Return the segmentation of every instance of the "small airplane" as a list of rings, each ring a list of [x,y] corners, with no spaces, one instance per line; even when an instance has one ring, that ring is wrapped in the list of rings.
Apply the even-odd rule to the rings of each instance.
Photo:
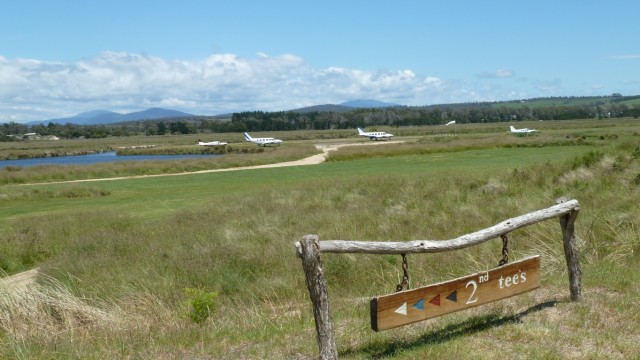
[[[357,128],[358,132],[358,135],[368,137],[371,139],[369,140],[389,139],[395,135],[392,135],[392,134],[384,132],[364,132],[361,128]]]
[[[206,142],[202,142],[199,138],[198,141],[198,145],[200,146],[215,147],[220,146],[224,146],[228,144],[225,142],[216,141]]]
[[[511,133],[520,134],[527,134],[532,132],[536,132],[539,130],[524,128],[520,129],[516,129],[514,126],[510,126],[510,131]]]
[[[251,142],[258,145],[262,145],[266,147],[268,145],[278,145],[282,143],[283,141],[279,139],[271,138],[252,138],[249,134],[245,132],[244,137],[245,141]]]

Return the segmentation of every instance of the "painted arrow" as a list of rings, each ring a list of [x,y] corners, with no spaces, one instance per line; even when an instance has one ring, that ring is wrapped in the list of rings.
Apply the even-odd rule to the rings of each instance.
[[[401,306],[395,310],[396,313],[404,315],[407,315],[407,304],[406,302]]]

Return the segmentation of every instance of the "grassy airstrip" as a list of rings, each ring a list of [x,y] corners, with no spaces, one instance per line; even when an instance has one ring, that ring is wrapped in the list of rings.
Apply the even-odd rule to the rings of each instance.
[[[580,200],[581,210],[576,223],[583,275],[583,301],[571,303],[559,223],[551,220],[510,233],[511,259],[537,254],[542,255],[542,288],[523,295],[381,333],[369,330],[369,298],[393,292],[402,275],[400,256],[323,254],[340,358],[353,359],[378,358],[410,359],[423,358],[634,358],[640,356],[640,239],[638,228],[640,193],[640,122],[632,120],[527,123],[542,132],[523,138],[506,133],[502,124],[390,129],[403,144],[346,147],[331,153],[328,161],[318,165],[74,183],[45,184],[54,181],[203,170],[298,159],[317,152],[312,145],[363,141],[340,131],[277,133],[285,145],[259,153],[236,153],[206,162],[55,169],[14,169],[0,171],[0,266],[8,275],[39,267],[43,275],[38,285],[27,290],[0,290],[0,358],[139,358],[310,359],[318,357],[313,316],[299,259],[295,257],[293,243],[307,233],[319,234],[321,239],[384,240],[448,239],[488,227],[509,218],[553,205],[560,195]],[[409,256],[410,287],[422,286],[497,267],[501,246],[499,239],[456,252]],[[193,138],[167,138],[117,139],[119,147],[166,141],[169,147],[193,147]],[[73,151],[85,151],[112,144],[88,141]]]

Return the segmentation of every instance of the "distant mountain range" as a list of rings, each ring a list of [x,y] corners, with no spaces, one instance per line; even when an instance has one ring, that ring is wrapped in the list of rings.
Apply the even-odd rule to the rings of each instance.
[[[533,109],[548,107],[597,106],[625,106],[630,109],[640,109],[640,95],[624,96],[618,93],[606,96],[558,97],[537,98],[514,100],[477,103],[465,103],[439,104],[424,106],[424,108],[439,109],[446,109],[467,108],[480,106],[485,107],[504,107],[515,108],[526,107]],[[81,113],[72,117],[29,122],[25,125],[33,125],[53,123],[62,124],[70,123],[80,125],[102,125],[134,121],[187,117],[198,118],[204,117],[224,120],[232,118],[233,114],[205,115],[196,115],[174,110],[158,108],[151,108],[147,110],[123,114],[104,110],[99,110]],[[384,102],[373,100],[362,99],[349,101],[338,104],[329,104],[312,106],[290,110],[288,112],[306,113],[311,112],[345,112],[361,108],[385,108],[404,107],[405,105]]]
[[[344,112],[352,110],[355,108],[378,108],[393,107],[404,106],[398,104],[388,103],[375,100],[361,99],[363,100],[357,100],[349,101],[338,104],[332,104],[318,105],[296,109],[290,110],[288,111],[293,112],[303,113],[310,112]]]
[[[349,107],[354,108],[375,108],[394,107],[403,106],[403,105],[391,103],[383,102],[375,100],[365,99],[359,100],[354,100],[341,103],[340,105]]]
[[[49,123],[64,124],[70,123],[80,125],[100,125],[109,124],[132,121],[181,117],[195,116],[195,115],[179,111],[159,108],[151,108],[146,110],[123,114],[115,112],[103,110],[98,110],[81,113],[72,117],[29,122],[27,125],[47,124]]]
[[[169,118],[189,117],[198,116],[191,114],[170,109],[156,108],[151,108],[146,110],[124,114],[105,110],[98,110],[81,113],[71,117],[28,122],[27,125],[34,125],[54,123],[57,124],[65,124],[69,123],[79,125],[104,125],[124,122],[146,120]],[[363,99],[344,102],[338,105],[333,104],[319,105],[290,110],[292,112],[343,112],[351,110],[355,108],[377,108],[403,106],[396,104],[388,103],[375,100],[369,100]],[[228,114],[229,119],[232,114]]]

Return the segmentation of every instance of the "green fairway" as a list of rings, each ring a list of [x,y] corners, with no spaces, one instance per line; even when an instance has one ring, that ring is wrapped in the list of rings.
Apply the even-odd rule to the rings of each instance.
[[[243,193],[250,196],[266,189],[280,189],[284,192],[289,187],[316,180],[347,178],[357,176],[377,176],[381,175],[438,177],[445,176],[484,176],[493,172],[519,168],[533,164],[566,160],[589,151],[593,147],[585,146],[548,146],[536,148],[497,148],[457,152],[369,159],[341,162],[332,162],[316,165],[250,170],[242,170],[214,173],[138,178],[127,180],[87,182],[64,184],[18,186],[15,190],[29,193],[38,192],[46,195],[39,197],[20,197],[7,202],[0,210],[0,216],[4,219],[11,219],[24,215],[48,214],[69,211],[76,212],[97,209],[110,210],[144,216],[161,215],[182,209],[217,203],[220,196],[237,193]],[[74,193],[86,188],[91,192],[103,192],[110,195],[71,198],[57,197],[47,197],[46,193],[67,192]]]

